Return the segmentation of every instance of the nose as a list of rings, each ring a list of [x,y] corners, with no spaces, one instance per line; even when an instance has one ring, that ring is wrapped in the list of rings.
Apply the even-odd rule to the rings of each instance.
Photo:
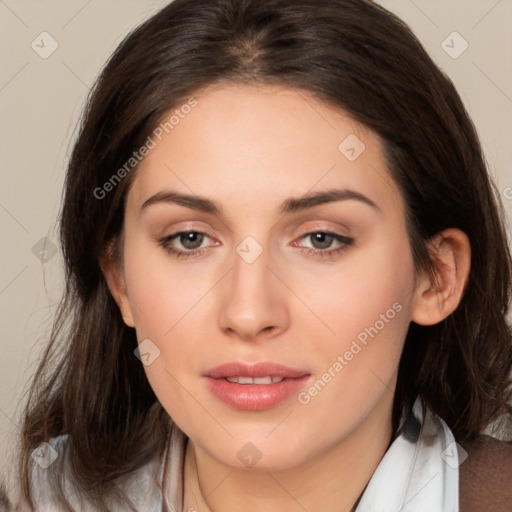
[[[255,261],[249,262],[235,252],[233,260],[233,267],[229,273],[223,281],[222,296],[219,314],[219,326],[227,334],[232,337],[237,337],[247,341],[256,341],[260,339],[267,339],[277,335],[288,328],[289,314],[285,297],[286,288],[276,276],[276,271],[271,268],[268,253],[264,250]]]

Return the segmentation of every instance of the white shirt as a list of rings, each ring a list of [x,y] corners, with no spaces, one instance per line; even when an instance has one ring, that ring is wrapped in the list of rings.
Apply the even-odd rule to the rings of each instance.
[[[424,425],[420,428],[424,413],[419,397],[408,414],[403,414],[395,438],[381,460],[370,480],[356,508],[356,512],[458,512],[458,472],[460,447],[456,443],[452,433],[444,421],[427,410]],[[173,424],[163,455],[135,472],[120,485],[138,512],[195,512],[194,507],[183,508],[183,470],[187,436]],[[57,512],[61,509],[54,503],[46,482],[47,470],[34,463],[34,501],[39,512]],[[93,507],[81,501],[79,495],[70,483],[66,481],[66,493],[75,509],[82,511],[94,511]],[[49,444],[59,453],[63,453],[67,436],[61,436],[51,440]],[[112,512],[125,510],[118,506],[112,505]]]

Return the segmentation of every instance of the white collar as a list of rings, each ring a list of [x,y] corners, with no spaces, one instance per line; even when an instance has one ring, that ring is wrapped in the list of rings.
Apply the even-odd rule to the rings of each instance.
[[[424,418],[422,402],[417,396],[412,409],[405,418],[399,430],[399,434],[384,455],[371,478],[356,509],[357,512],[459,512],[458,499],[458,452],[454,436],[444,421],[428,409]]]

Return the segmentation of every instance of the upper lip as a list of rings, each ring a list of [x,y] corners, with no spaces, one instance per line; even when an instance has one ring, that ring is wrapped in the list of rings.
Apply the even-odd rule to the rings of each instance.
[[[269,362],[262,362],[249,364],[241,362],[230,362],[218,366],[208,371],[205,376],[213,378],[221,378],[243,376],[254,378],[269,376],[287,378],[296,378],[308,375],[310,373],[297,369],[288,367],[277,363]]]

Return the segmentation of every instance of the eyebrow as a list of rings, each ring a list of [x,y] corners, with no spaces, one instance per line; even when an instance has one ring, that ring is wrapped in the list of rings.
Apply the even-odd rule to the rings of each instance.
[[[329,189],[331,190],[317,192],[293,198],[289,198],[280,205],[279,214],[288,214],[303,211],[319,205],[345,200],[355,200],[367,205],[380,212],[381,210],[376,203],[366,196],[356,191],[348,189]],[[152,205],[160,203],[168,203],[175,204],[214,215],[222,215],[223,209],[218,203],[207,198],[203,197],[164,190],[157,193],[145,200],[140,209],[141,212],[145,209]]]

